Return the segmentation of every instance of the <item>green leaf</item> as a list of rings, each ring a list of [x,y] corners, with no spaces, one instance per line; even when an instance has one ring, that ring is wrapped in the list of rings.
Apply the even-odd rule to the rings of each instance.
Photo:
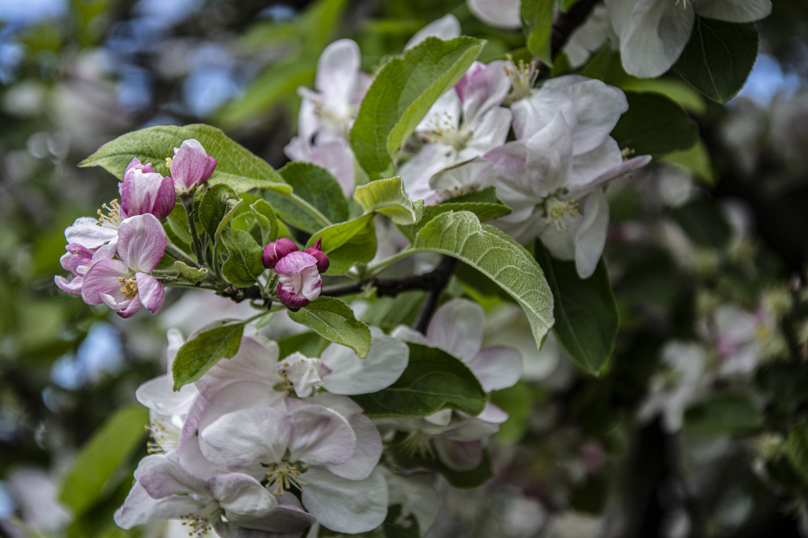
[[[360,314],[360,319],[370,325],[379,327],[386,331],[391,331],[400,325],[406,325],[410,326],[414,323],[425,295],[421,290],[400,293],[394,297],[382,297],[375,300]]]
[[[526,432],[535,401],[533,391],[525,382],[519,382],[511,387],[493,392],[490,396],[493,403],[508,414],[508,418],[506,422],[500,425],[497,438],[501,444],[511,445],[519,442]]]
[[[227,213],[238,203],[239,198],[233,189],[224,184],[219,184],[211,187],[204,193],[200,202],[197,215],[200,222],[206,233],[213,239],[216,235],[217,229]]]
[[[463,211],[470,212],[477,216],[479,222],[485,222],[510,214],[512,211],[509,207],[503,204],[483,203],[476,202],[454,203],[449,202],[425,207],[423,217],[421,221],[413,227],[415,234],[419,231],[429,222],[446,212],[458,212]]]
[[[222,266],[222,274],[228,281],[236,286],[242,287],[251,286],[265,270],[262,261],[262,248],[248,232],[232,229],[225,229],[221,235],[221,241],[228,252],[228,258]]]
[[[698,246],[706,248],[723,249],[728,243],[732,233],[731,227],[722,214],[714,200],[696,200],[678,208],[673,212],[673,216],[685,232]]]
[[[459,37],[446,42],[431,36],[423,42],[407,51],[403,56],[392,59],[379,71],[360,106],[357,117],[350,134],[351,145],[358,162],[371,179],[379,179],[384,171],[393,165],[402,146],[438,98],[457,83],[481,51],[485,41],[468,37]]]
[[[408,366],[397,381],[390,386],[376,393],[352,396],[353,400],[357,402],[369,417],[405,417],[422,418],[446,408],[457,409],[475,417],[483,411],[487,401],[485,392],[477,379],[468,367],[460,360],[440,349],[413,343],[408,343],[410,351]]]
[[[719,393],[713,395],[699,406],[688,409],[685,414],[684,430],[688,433],[716,436],[731,433],[743,432],[759,428],[763,425],[763,416],[757,405],[746,395],[738,393]]]
[[[329,256],[330,265],[327,274],[345,274],[355,263],[366,263],[372,260],[376,253],[377,245],[373,214],[368,214],[343,223],[333,225],[315,232],[311,237],[306,247],[314,246],[318,238],[322,239],[321,250]]]
[[[396,225],[412,225],[417,223],[421,218],[424,209],[423,200],[413,203],[405,192],[404,186],[400,176],[387,179],[377,180],[357,188],[354,194],[354,198],[362,207],[366,213],[377,212],[387,215]]]
[[[555,5],[555,0],[521,0],[521,16],[527,37],[527,45],[531,52],[540,60],[549,66],[553,66],[551,43],[552,29]]]
[[[70,508],[74,516],[79,516],[112,492],[125,477],[119,472],[141,446],[145,435],[144,427],[149,423],[148,410],[138,405],[132,405],[117,410],[80,450],[70,469],[62,480],[59,499],[65,505]]]
[[[250,205],[250,210],[254,216],[260,228],[262,241],[264,245],[277,240],[279,229],[275,213],[270,205],[264,200],[258,200]]]
[[[661,94],[680,104],[687,110],[698,115],[703,115],[707,110],[705,101],[702,95],[696,91],[688,83],[673,79],[638,79],[631,77],[617,86],[625,91],[644,92],[652,92]]]
[[[553,291],[555,324],[553,330],[559,342],[575,363],[589,373],[597,375],[613,352],[620,324],[620,318],[607,271],[604,262],[600,261],[593,275],[584,280],[579,278],[574,262],[564,262],[553,259],[543,247],[536,243],[536,256]]]
[[[312,331],[307,331],[302,333],[291,335],[277,340],[279,351],[279,355],[278,360],[282,360],[294,352],[299,352],[308,357],[315,357],[319,355],[324,346],[321,347],[325,342],[318,334]]]
[[[746,81],[754,65],[758,53],[759,35],[753,23],[734,23],[705,18],[697,15],[689,41],[674,67],[675,71],[686,81],[710,99],[723,104],[738,93]]]
[[[443,213],[428,223],[416,236],[412,251],[437,252],[451,256],[469,265],[493,281],[513,298],[523,309],[529,321],[538,348],[553,323],[553,297],[541,269],[527,250],[511,238],[495,228],[481,224],[475,215],[467,211]]]
[[[208,181],[209,185],[225,183],[238,193],[255,188],[262,188],[287,193],[291,193],[291,188],[285,183],[271,166],[229,138],[220,130],[204,124],[193,124],[185,126],[161,125],[127,133],[104,145],[92,155],[80,163],[80,167],[100,166],[121,180],[126,168],[133,158],[138,158],[143,164],[151,163],[155,171],[165,176],[171,175],[165,163],[167,157],[174,157],[174,148],[179,148],[184,140],[195,139],[199,141],[209,154],[217,160],[216,170]]]
[[[208,273],[207,268],[193,268],[181,261],[175,261],[174,266],[179,272],[182,277],[189,282],[194,283],[199,282],[205,279]]]
[[[454,197],[446,199],[443,203],[451,204],[468,203],[484,203],[504,205],[497,195],[495,186],[491,186],[480,190],[473,191]]]
[[[352,309],[342,300],[330,297],[321,297],[297,312],[288,312],[289,318],[312,329],[318,334],[330,341],[347,347],[355,351],[360,358],[366,358],[371,348],[371,336],[370,329],[363,322],[356,320]]]
[[[172,365],[172,371],[174,382],[174,390],[178,391],[181,387],[198,379],[221,359],[233,357],[238,351],[246,322],[238,320],[220,320],[207,325],[193,336],[180,348]]]
[[[682,106],[662,95],[655,93],[641,93],[625,91],[629,106],[628,111],[622,115],[611,134],[621,148],[633,150],[635,155],[652,155],[655,159],[676,151],[686,150],[694,146],[699,140],[698,127]]]
[[[788,460],[804,481],[808,484],[808,428],[803,426],[799,426],[792,429],[789,433],[786,443],[785,450]]]
[[[325,169],[310,163],[302,162],[291,162],[278,171],[281,176],[293,189],[295,194],[315,208],[331,223],[343,222],[349,218],[348,204],[343,195],[342,188],[337,180]]]
[[[176,237],[184,244],[191,245],[192,241],[188,222],[187,215],[182,204],[177,203],[167,218],[167,224]]]
[[[477,467],[468,471],[456,471],[449,468],[441,462],[439,458],[431,457],[423,457],[419,454],[408,452],[404,446],[406,439],[406,434],[400,432],[394,439],[390,451],[395,466],[405,470],[425,470],[439,473],[454,487],[460,489],[474,489],[480,487],[493,477],[493,467],[491,458],[487,448],[484,452],[482,461]]]
[[[708,185],[713,186],[715,182],[710,156],[702,140],[700,139],[698,143],[688,150],[670,153],[663,158],[664,162],[672,164],[677,167],[686,170],[703,181]]]

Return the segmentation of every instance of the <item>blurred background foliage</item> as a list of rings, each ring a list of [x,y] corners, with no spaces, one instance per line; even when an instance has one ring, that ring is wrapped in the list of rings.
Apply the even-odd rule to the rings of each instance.
[[[237,312],[237,306],[168,294],[165,313],[155,319],[143,314],[125,324],[103,307],[91,307],[57,290],[53,283],[65,245],[63,228],[117,196],[114,178],[97,169],[78,170],[75,165],[102,144],[122,133],[156,124],[212,123],[277,168],[286,162],[283,149],[295,132],[299,86],[312,86],[319,55],[328,43],[345,36],[358,41],[364,70],[371,73],[402,48],[418,29],[449,12],[457,17],[465,33],[488,39],[481,61],[524,54],[524,34],[496,30],[474,19],[464,1],[454,0],[333,0],[270,2],[255,0],[0,0],[0,536],[137,536],[116,528],[110,516],[128,491],[133,464],[146,452],[145,411],[133,402],[138,384],[164,371],[166,318],[187,334],[211,319]],[[610,192],[613,222],[607,258],[623,322],[617,348],[607,372],[598,379],[578,375],[567,363],[539,357],[526,381],[493,397],[512,416],[498,437],[508,463],[487,490],[448,496],[435,536],[553,536],[547,513],[568,518],[567,536],[607,535],[599,514],[617,498],[626,503],[627,536],[788,536],[796,534],[793,500],[808,493],[803,485],[787,502],[767,490],[731,450],[700,498],[680,494],[690,463],[682,455],[682,440],[674,442],[656,425],[631,429],[628,419],[645,393],[665,340],[690,337],[701,304],[717,295],[754,309],[762,290],[799,274],[804,282],[808,225],[808,8],[805,0],[775,0],[773,15],[761,23],[761,56],[742,94],[724,107],[705,100],[673,75],[650,82],[633,80],[603,50],[584,71],[626,89],[659,91],[682,103],[699,123],[703,143]],[[776,401],[764,416],[751,412],[738,424],[721,415],[733,393],[717,392],[718,404],[691,413],[686,428],[687,443],[704,443],[702,432],[749,432],[791,417],[806,405],[805,370],[787,362],[760,373],[759,383]],[[744,201],[756,222],[755,250],[741,257],[731,255],[732,231],[716,205],[727,197]],[[416,293],[370,303],[362,318],[388,329],[414,318],[422,297]],[[474,276],[460,271],[447,294],[473,296],[492,314],[503,301]],[[685,264],[684,250],[666,249],[647,232],[672,221],[698,252]],[[673,514],[692,509],[699,533],[675,534]],[[522,322],[506,312],[492,322],[492,343]],[[298,335],[284,341],[288,349],[318,345]],[[581,460],[598,468],[597,473],[572,469]],[[592,463],[592,450],[617,464]],[[751,506],[740,514],[734,495]],[[162,528],[142,531],[160,537]]]

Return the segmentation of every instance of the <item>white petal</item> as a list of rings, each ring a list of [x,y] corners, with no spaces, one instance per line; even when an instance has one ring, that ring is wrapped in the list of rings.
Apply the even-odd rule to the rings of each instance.
[[[605,171],[619,166],[623,163],[622,154],[616,141],[607,135],[600,145],[585,153],[575,155],[572,172],[567,184],[572,196],[578,195],[579,191],[585,191],[593,181],[601,176]]]
[[[742,23],[747,22],[753,22],[767,17],[771,14],[772,4],[770,0],[712,0],[705,2],[693,2],[696,13],[704,17],[725,21]]]
[[[242,381],[229,384],[222,389],[209,396],[204,397],[206,401],[197,411],[201,411],[198,428],[202,430],[223,416],[238,410],[263,407],[271,407],[282,403],[286,395],[285,391],[276,391],[270,386],[259,381]]]
[[[201,503],[187,496],[173,496],[160,500],[152,499],[139,483],[135,484],[127,497],[122,507],[117,510],[114,515],[114,521],[121,528],[127,530],[156,519],[178,518],[183,515],[197,511],[201,507]]]
[[[278,503],[273,495],[256,480],[246,475],[234,473],[216,476],[210,480],[210,486],[214,499],[218,501],[228,520],[236,523],[245,522],[249,523],[277,507]]]
[[[196,384],[200,391],[209,397],[218,390],[235,381],[257,381],[273,386],[284,381],[277,371],[278,345],[272,342],[268,348],[250,337],[243,337],[237,354],[229,359],[221,360],[202,377]]]
[[[388,484],[390,505],[401,505],[401,517],[403,521],[410,515],[414,515],[418,523],[420,531],[424,534],[432,527],[437,519],[440,510],[441,500],[434,486],[434,477],[430,475],[415,475],[406,478],[388,471],[384,474]]]
[[[531,187],[538,196],[545,196],[549,193],[561,188],[567,187],[567,183],[572,176],[573,158],[572,129],[567,122],[563,114],[558,112],[548,124],[525,141],[527,150],[526,155],[526,168]]]
[[[140,461],[134,475],[137,481],[147,492],[150,496],[157,499],[182,494],[192,494],[207,495],[209,492],[204,480],[194,476],[187,471],[177,462],[166,456],[148,456]]]
[[[443,40],[448,40],[460,36],[460,26],[459,22],[453,14],[448,14],[443,17],[432,22],[417,32],[407,43],[404,50],[407,50],[417,45],[429,37],[433,36]]]
[[[290,461],[303,461],[311,465],[342,464],[349,460],[356,449],[357,443],[357,438],[347,419],[333,410],[315,405],[311,405],[298,409],[290,414],[292,433],[289,443]]]
[[[136,391],[136,399],[143,405],[163,415],[186,415],[198,392],[195,386],[191,384],[185,385],[178,391],[173,391],[173,378],[169,375],[163,375],[142,384]]]
[[[352,480],[362,480],[368,477],[379,462],[382,452],[382,442],[378,431],[371,420],[363,415],[355,415],[347,417],[356,437],[356,448],[350,458],[345,463],[337,465],[326,465],[327,469],[338,476]]]
[[[107,243],[117,237],[117,229],[104,226],[98,226],[98,219],[87,217],[82,217],[75,220],[72,226],[65,229],[65,236],[68,244],[77,243],[89,249],[95,249]]]
[[[521,28],[521,23],[520,0],[467,0],[468,7],[477,18],[493,26],[512,29]]]
[[[497,346],[483,349],[468,365],[480,382],[486,392],[503,389],[514,385],[522,375],[522,355],[517,349],[503,346]]]
[[[330,392],[335,394],[352,395],[373,393],[388,387],[398,379],[408,364],[409,351],[406,344],[395,338],[384,334],[379,328],[371,327],[372,339],[371,349],[366,359],[361,359],[351,349],[332,343],[321,355],[322,362],[331,369],[332,373],[324,377],[323,386]]]
[[[320,524],[334,531],[355,534],[372,530],[381,525],[386,516],[388,503],[388,493],[386,483],[381,472],[376,470],[366,480],[354,481],[339,477],[322,468],[312,466],[303,476],[309,483],[302,493],[302,502],[307,511],[316,517]]]
[[[575,112],[575,106],[571,99],[563,93],[555,91],[544,91],[540,90],[532,95],[529,99],[522,99],[511,106],[513,113],[513,122],[514,132],[518,140],[526,140],[547,126],[560,113],[571,130],[577,126],[577,116]]]
[[[411,342],[425,345],[429,345],[425,335],[405,325],[400,325],[390,334],[395,338],[404,342]]]
[[[639,0],[605,0],[605,3],[611,17],[614,30],[619,35],[621,36]]]
[[[470,129],[473,133],[472,137],[469,141],[466,149],[460,152],[459,159],[466,160],[484,154],[495,147],[502,146],[505,142],[511,125],[512,113],[509,109],[497,106],[480,115],[475,122],[470,124],[464,128]]]
[[[358,45],[354,41],[347,39],[341,39],[329,45],[319,57],[315,86],[322,95],[328,107],[341,113],[347,111],[350,103],[360,65],[360,53]]]
[[[482,441],[455,441],[443,438],[435,439],[435,448],[439,458],[448,468],[460,472],[469,471],[479,466],[483,459],[484,455],[484,449]]]
[[[695,18],[695,9],[685,10],[666,0],[639,0],[621,36],[621,53],[624,67],[629,74],[644,78],[658,77],[668,71],[680,56],[690,37]]]
[[[430,345],[442,349],[448,353],[466,362],[472,361],[480,351],[485,328],[485,314],[481,306],[471,301],[457,299],[448,302],[439,308],[434,314],[427,331],[427,339]]]
[[[609,205],[603,189],[598,189],[586,198],[583,218],[576,232],[575,260],[577,272],[581,278],[586,279],[594,273],[604,248],[608,229],[609,215]]]

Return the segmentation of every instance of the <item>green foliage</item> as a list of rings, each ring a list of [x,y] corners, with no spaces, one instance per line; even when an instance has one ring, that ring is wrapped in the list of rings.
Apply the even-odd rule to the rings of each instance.
[[[507,421],[500,425],[497,440],[506,445],[514,444],[520,441],[526,432],[535,401],[533,390],[529,385],[523,382],[519,382],[511,387],[494,392],[490,395],[492,403],[507,413],[508,417]]]
[[[362,102],[355,122],[350,134],[351,146],[358,162],[371,179],[377,179],[394,163],[401,147],[438,98],[457,83],[481,51],[485,41],[467,37],[460,37],[445,42],[435,37],[430,37],[401,56],[391,60],[380,70]]]
[[[261,243],[265,245],[278,239],[279,228],[275,213],[272,208],[265,200],[260,199],[249,206],[261,231]]]
[[[720,212],[716,202],[709,200],[696,200],[674,210],[673,216],[693,242],[700,247],[719,249],[723,248],[728,244],[731,234],[731,228],[729,224]]]
[[[461,361],[440,349],[413,343],[407,343],[410,350],[408,366],[397,381],[387,388],[372,394],[351,396],[357,402],[369,417],[403,417],[422,418],[446,408],[457,409],[473,416],[478,415],[484,409],[486,402],[486,395],[481,385],[469,368]]]
[[[472,489],[480,487],[493,477],[493,466],[489,452],[485,449],[482,461],[476,468],[466,471],[457,471],[449,468],[436,457],[424,457],[418,454],[408,452],[402,445],[405,440],[404,435],[400,434],[394,440],[390,452],[394,463],[397,467],[407,470],[425,470],[440,473],[454,488],[463,489]]]
[[[734,23],[705,18],[697,15],[690,40],[673,68],[682,78],[707,97],[720,103],[724,103],[736,95],[744,85],[754,65],[758,54],[759,36],[753,23]]]
[[[552,67],[553,63],[551,44],[553,17],[556,4],[555,0],[522,0],[521,5],[521,16],[527,36],[527,45],[531,52],[542,62]]]
[[[361,358],[367,357],[371,347],[371,335],[370,330],[366,324],[356,319],[353,310],[342,300],[330,297],[321,297],[296,312],[288,312],[289,318],[314,330],[318,334],[329,341],[351,348]]]
[[[149,421],[148,410],[138,405],[133,405],[117,410],[81,449],[61,484],[59,499],[76,517],[81,515],[112,492],[125,478],[120,472],[139,448],[145,437],[144,427]]]
[[[174,156],[174,148],[179,148],[184,140],[197,139],[210,155],[217,160],[216,170],[208,181],[209,185],[224,183],[239,193],[255,188],[268,189],[290,194],[290,189],[270,165],[229,138],[219,129],[203,124],[191,124],[186,126],[160,125],[127,133],[105,144],[92,155],[78,165],[82,167],[100,166],[121,180],[126,168],[133,158],[138,158],[143,164],[151,163],[155,171],[165,176],[171,175],[166,165],[166,159]]]
[[[287,183],[294,189],[294,193],[315,208],[331,223],[338,223],[347,220],[349,216],[348,205],[342,193],[342,188],[337,180],[326,170],[314,164],[303,162],[291,162],[278,171],[282,178]]]
[[[526,250],[512,239],[495,228],[481,224],[475,215],[466,211],[445,213],[432,220],[417,234],[413,245],[414,251],[424,251],[437,252],[454,257],[469,265],[496,283],[522,307],[530,323],[538,347],[553,323],[553,297],[540,267]]]
[[[355,263],[366,263],[373,259],[376,253],[377,245],[373,214],[367,214],[352,220],[333,225],[315,232],[311,237],[306,247],[312,247],[318,238],[322,239],[321,250],[329,256],[330,265],[327,274],[345,274]]]
[[[688,171],[708,185],[712,186],[715,182],[715,178],[712,167],[710,156],[702,140],[699,140],[693,147],[687,150],[670,153],[663,158],[663,161]]]
[[[208,274],[208,270],[205,268],[199,268],[199,269],[191,267],[181,261],[175,261],[174,266],[179,272],[182,277],[189,282],[194,283],[204,280]]]
[[[189,225],[186,213],[182,204],[175,204],[174,208],[167,218],[167,223],[170,230],[183,245],[191,245],[192,239],[189,229]]]
[[[356,189],[354,197],[366,213],[378,212],[388,216],[395,224],[404,226],[418,223],[424,211],[423,201],[412,202],[405,192],[404,186],[400,176],[387,179],[374,181]]]
[[[190,338],[178,351],[172,366],[175,392],[183,386],[200,379],[202,375],[215,365],[220,359],[233,357],[238,351],[246,322],[237,320],[219,320],[208,325]]]
[[[635,155],[652,155],[655,159],[673,152],[686,150],[694,146],[698,141],[698,127],[682,106],[659,94],[653,93],[640,93],[626,91],[629,109],[620,119],[611,134],[621,148],[633,150]]]
[[[239,198],[235,191],[225,184],[219,184],[211,187],[204,193],[199,205],[197,216],[204,230],[211,238],[215,237],[220,224],[228,213],[232,210],[239,201]]]
[[[687,410],[685,414],[684,430],[689,433],[705,435],[718,435],[743,432],[760,428],[763,424],[763,414],[757,405],[745,394],[729,392],[716,393],[700,405]]]
[[[573,361],[588,373],[596,375],[612,355],[620,325],[620,317],[604,262],[600,261],[593,275],[584,280],[579,277],[574,262],[564,262],[552,259],[551,255],[537,242],[536,247],[536,256],[553,291],[555,324],[553,330],[559,342]]]
[[[221,242],[228,252],[228,258],[222,266],[222,274],[228,281],[237,286],[244,287],[254,284],[265,269],[262,263],[262,248],[249,233],[241,230],[227,229],[221,233]]]
[[[788,460],[805,483],[808,483],[808,429],[804,426],[797,426],[790,431],[786,442],[785,450]]]

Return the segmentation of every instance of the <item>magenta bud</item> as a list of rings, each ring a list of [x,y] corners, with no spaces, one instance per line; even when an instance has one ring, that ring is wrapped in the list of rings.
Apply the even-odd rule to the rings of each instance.
[[[304,252],[314,257],[317,261],[317,269],[320,274],[326,272],[330,265],[330,262],[327,255],[321,250],[321,245],[322,241],[319,237],[314,246],[307,248]]]
[[[294,242],[287,238],[282,238],[277,241],[272,242],[265,246],[262,255],[262,262],[265,267],[270,269],[274,269],[276,264],[284,257],[292,252],[297,252],[298,249]]]

